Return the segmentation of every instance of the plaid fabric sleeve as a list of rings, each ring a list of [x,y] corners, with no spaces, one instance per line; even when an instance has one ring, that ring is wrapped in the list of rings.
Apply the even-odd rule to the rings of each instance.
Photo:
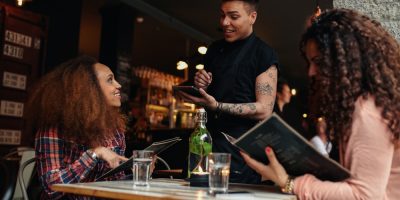
[[[53,130],[38,132],[35,139],[35,146],[37,162],[37,169],[40,180],[46,194],[49,199],[56,199],[61,198],[64,194],[50,190],[51,184],[62,183],[75,183],[79,182],[87,176],[92,169],[96,166],[97,160],[95,160],[87,153],[78,149],[70,149],[66,148],[66,141],[58,137],[57,131],[53,129]]]
[[[125,156],[126,145],[125,134],[119,131],[117,131],[114,138],[109,142],[109,148],[111,148],[114,152],[118,154],[118,155]],[[124,171],[117,173],[105,179],[105,180],[109,181],[118,180],[123,180],[127,179],[127,178]],[[133,177],[128,177],[131,178]]]

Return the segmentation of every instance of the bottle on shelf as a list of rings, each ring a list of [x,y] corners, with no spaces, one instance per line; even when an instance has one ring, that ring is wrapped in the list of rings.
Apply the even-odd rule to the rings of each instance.
[[[189,141],[188,169],[188,179],[194,174],[206,174],[208,170],[208,156],[212,151],[212,139],[210,134],[206,127],[207,118],[207,114],[203,107],[197,110],[195,117],[196,122],[196,126],[193,132],[190,136]]]

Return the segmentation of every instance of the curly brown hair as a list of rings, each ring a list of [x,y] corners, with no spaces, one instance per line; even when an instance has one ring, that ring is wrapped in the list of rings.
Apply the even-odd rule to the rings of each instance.
[[[125,117],[121,115],[118,109],[109,105],[108,104],[99,84],[94,67],[98,60],[88,56],[81,56],[63,63],[47,74],[37,83],[29,97],[27,113],[27,120],[31,125],[31,132],[44,131],[55,128],[58,130],[60,137],[93,147],[101,145],[105,139],[113,136],[117,130],[121,131],[125,131]]]
[[[321,14],[306,31],[303,36],[300,45],[301,52],[305,55],[305,47],[308,41],[312,40],[315,41],[321,54],[321,58],[317,63],[319,70],[317,91],[314,96],[318,95],[320,103],[319,113],[326,117],[327,121],[329,127],[333,128],[336,135],[336,140],[340,138],[344,139],[348,138],[352,122],[352,115],[354,111],[356,99],[361,96],[366,99],[369,94],[375,97],[375,106],[382,108],[382,117],[387,121],[388,127],[393,134],[394,142],[399,141],[400,131],[400,81],[400,50],[398,42],[376,21],[369,18],[354,11],[346,9],[332,9]]]

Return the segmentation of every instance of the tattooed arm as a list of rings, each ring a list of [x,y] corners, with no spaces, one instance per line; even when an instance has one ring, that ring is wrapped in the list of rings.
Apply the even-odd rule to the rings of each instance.
[[[257,76],[256,81],[256,86],[255,90],[256,98],[256,102],[244,103],[237,104],[229,103],[217,102],[217,111],[225,112],[234,115],[252,118],[255,119],[260,120],[264,119],[272,114],[273,109],[275,100],[276,93],[277,77],[277,69],[275,65],[273,65],[266,71]]]
[[[277,80],[277,69],[275,65],[272,65],[268,70],[264,72],[257,76],[256,81],[256,89],[255,87],[256,100],[255,102],[243,103],[229,103],[217,102],[214,97],[207,94],[204,89],[200,88],[199,90],[203,97],[199,98],[190,95],[182,92],[177,92],[185,101],[192,102],[198,105],[202,106],[207,107],[212,110],[216,110],[238,116],[246,117],[258,120],[262,120],[271,115],[275,101]]]

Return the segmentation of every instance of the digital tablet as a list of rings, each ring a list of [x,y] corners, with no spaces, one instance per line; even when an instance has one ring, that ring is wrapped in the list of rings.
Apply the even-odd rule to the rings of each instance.
[[[198,97],[202,97],[202,96],[199,91],[199,89],[194,86],[173,86],[173,90],[176,91],[181,91],[193,96]]]

